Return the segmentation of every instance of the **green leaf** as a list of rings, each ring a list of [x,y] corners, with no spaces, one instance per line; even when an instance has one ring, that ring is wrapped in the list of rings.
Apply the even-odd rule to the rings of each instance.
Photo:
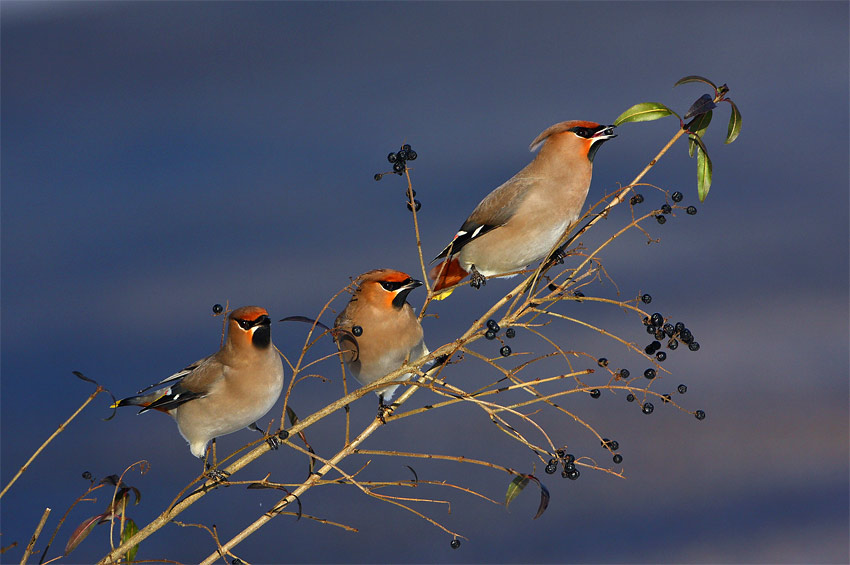
[[[138,527],[132,519],[126,519],[124,529],[121,536],[121,543],[123,544],[139,531]],[[128,550],[126,555],[128,562],[134,561],[139,545],[137,544]]]
[[[669,115],[677,115],[663,104],[652,102],[635,104],[625,111],[615,120],[613,125],[618,126],[624,123],[633,122],[639,122],[656,120]]]
[[[710,85],[717,92],[717,88],[715,84],[706,78],[696,75],[689,75],[678,80],[674,85],[674,87],[684,84],[694,82],[701,82]]]
[[[698,137],[692,135],[691,137],[699,147],[696,152],[697,162],[698,186],[698,194],[700,202],[703,202],[707,196],[712,180],[712,163],[708,155],[703,141]]]
[[[693,121],[688,124],[688,130],[701,139],[712,119],[712,111],[709,111],[696,117]],[[689,135],[688,149],[690,158],[694,156],[694,150],[696,146],[696,142],[692,140]]]
[[[739,110],[733,101],[729,99],[724,100],[730,103],[732,110],[728,127],[727,137],[725,143],[729,144],[736,140],[740,132],[742,119]]]
[[[530,480],[527,475],[520,475],[515,477],[508,487],[505,500],[506,509],[510,504],[528,484]]]
[[[506,508],[519,494],[528,484],[532,480],[538,485],[541,491],[541,497],[537,512],[533,519],[540,517],[548,507],[550,499],[550,494],[548,490],[537,478],[532,475],[523,475],[516,476],[510,484],[507,491],[505,504]]]

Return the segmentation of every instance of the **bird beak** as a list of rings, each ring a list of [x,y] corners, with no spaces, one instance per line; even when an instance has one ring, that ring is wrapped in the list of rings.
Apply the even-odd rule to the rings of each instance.
[[[417,287],[422,286],[422,281],[410,278],[404,286],[400,287],[396,295],[392,301],[393,306],[398,309],[403,307],[406,302],[406,298],[411,291]]]
[[[595,141],[600,140],[598,141],[606,140],[618,136],[612,132],[616,126],[612,125],[604,126],[590,138]]]
[[[413,279],[409,279],[409,280],[406,285],[401,288],[404,289],[411,289],[411,290],[415,288],[423,285],[423,282],[419,280]]]

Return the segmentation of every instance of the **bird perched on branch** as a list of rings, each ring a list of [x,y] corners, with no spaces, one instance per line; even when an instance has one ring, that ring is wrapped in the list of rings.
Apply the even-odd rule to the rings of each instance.
[[[405,362],[415,360],[429,353],[424,341],[423,329],[412,307],[406,301],[408,294],[415,288],[422,285],[421,281],[413,279],[405,273],[389,269],[380,269],[364,273],[355,280],[357,287],[349,303],[335,320],[333,332],[337,346],[342,353],[344,362],[356,380],[364,386],[374,382],[400,367]],[[398,385],[389,385],[376,391],[382,409],[391,398]],[[406,381],[413,375],[404,373],[398,380]]]
[[[591,181],[593,158],[603,142],[616,136],[613,127],[586,121],[567,121],[553,125],[540,133],[530,146],[531,152],[540,147],[540,151],[532,162],[482,200],[463,224],[451,242],[434,260],[447,258],[430,270],[429,277],[435,281],[434,290],[439,291],[451,287],[471,274],[471,285],[478,288],[489,277],[514,272],[546,257],[571,224],[577,220],[583,207]],[[450,290],[434,297],[442,299],[451,294]]]
[[[153,409],[170,414],[176,421],[181,434],[188,443],[192,454],[203,459],[209,442],[217,437],[232,433],[246,427],[260,431],[255,422],[269,411],[278,399],[283,386],[284,372],[280,356],[271,341],[270,322],[267,310],[256,306],[246,306],[231,312],[228,317],[226,341],[217,353],[196,362],[163,380],[140,391],[138,395],[120,400],[112,406],[142,406],[139,414]],[[212,475],[221,477],[221,473],[213,468]],[[205,471],[210,471],[211,466],[205,463]],[[155,391],[143,395],[151,388]]]

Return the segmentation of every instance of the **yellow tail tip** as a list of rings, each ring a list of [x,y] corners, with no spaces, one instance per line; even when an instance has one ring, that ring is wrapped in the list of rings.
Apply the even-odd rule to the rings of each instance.
[[[436,300],[443,300],[447,298],[453,293],[454,289],[455,288],[451,288],[451,289],[444,290],[433,295],[432,298]]]

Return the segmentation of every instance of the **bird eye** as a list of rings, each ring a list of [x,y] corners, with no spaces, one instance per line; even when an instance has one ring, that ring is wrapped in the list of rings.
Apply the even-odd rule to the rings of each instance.
[[[386,290],[390,292],[397,290],[399,287],[399,283],[396,283],[387,281],[383,281],[379,284]]]
[[[572,130],[577,136],[585,138],[588,138],[592,136],[592,132],[588,128],[582,127],[574,127],[576,128],[572,128]]]
[[[238,319],[236,320],[238,324],[242,329],[247,331],[247,330],[251,329],[252,325],[250,321],[242,319]]]

